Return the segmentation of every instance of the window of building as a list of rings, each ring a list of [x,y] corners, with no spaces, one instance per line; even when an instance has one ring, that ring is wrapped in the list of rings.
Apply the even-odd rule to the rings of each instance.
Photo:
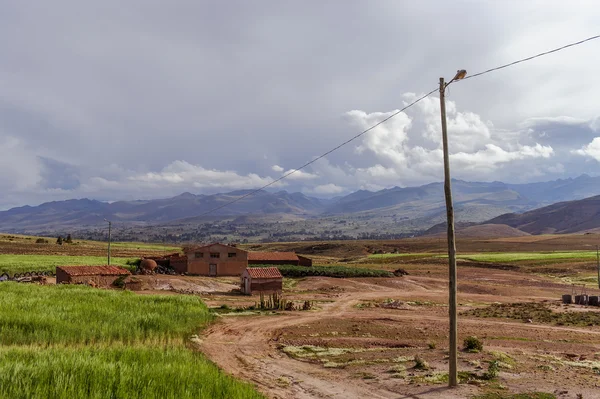
[[[238,254],[234,252],[230,252],[229,254],[228,252],[228,257],[231,258],[235,258],[237,255]]]
[[[211,258],[220,258],[220,253],[216,252],[211,252],[210,255]]]
[[[203,258],[203,253],[201,252],[195,252],[194,257],[197,258]]]

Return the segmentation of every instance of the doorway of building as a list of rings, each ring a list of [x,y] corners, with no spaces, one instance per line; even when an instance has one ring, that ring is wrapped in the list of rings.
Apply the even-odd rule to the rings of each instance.
[[[209,264],[209,276],[216,276],[217,274],[217,265],[215,264]]]

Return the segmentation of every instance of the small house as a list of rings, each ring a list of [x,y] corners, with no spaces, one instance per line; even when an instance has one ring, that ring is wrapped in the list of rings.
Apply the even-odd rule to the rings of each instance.
[[[56,283],[79,284],[86,284],[98,287],[111,287],[116,279],[131,275],[131,273],[125,268],[114,266],[61,266],[56,268]]]
[[[187,273],[192,275],[215,276],[240,276],[248,264],[248,252],[235,247],[217,243],[205,246],[184,248],[184,252],[187,259]]]
[[[244,270],[241,276],[241,292],[244,294],[250,295],[254,292],[271,293],[282,291],[283,277],[278,268],[276,267],[268,267],[262,268],[256,267],[258,268],[248,268]]]

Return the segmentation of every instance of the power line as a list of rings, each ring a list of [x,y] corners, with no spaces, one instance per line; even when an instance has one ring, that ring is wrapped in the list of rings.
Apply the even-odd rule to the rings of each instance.
[[[196,217],[203,217],[242,200],[259,192],[275,184],[293,174],[301,170],[360,137],[406,110],[424,99],[438,90],[438,88],[436,88],[401,109],[397,111],[370,127],[328,151],[297,168],[292,170],[271,182],[246,194],[203,213]],[[461,79],[464,80],[476,77],[521,63],[571,47],[579,45],[592,40],[600,38],[599,34],[586,39],[575,42],[544,52],[506,64],[496,67],[471,75],[469,75]],[[454,80],[449,83],[454,83],[460,80]]]
[[[333,152],[346,145],[396,116],[400,113],[411,107],[427,97],[437,91],[439,89],[436,88],[399,110],[395,112],[379,122],[356,135],[337,146],[310,161],[299,167],[288,172],[277,179],[240,197],[214,208],[199,215],[197,217],[205,216],[257,193],[275,184],[293,174],[303,169]]]
[[[596,35],[586,39],[568,44],[545,52],[540,53],[536,55],[521,59],[507,64],[489,69],[472,75],[469,75],[461,80],[464,80],[476,77],[498,70],[502,69],[524,62],[546,55],[560,51],[564,49],[582,44],[586,42],[600,38],[600,35]]]

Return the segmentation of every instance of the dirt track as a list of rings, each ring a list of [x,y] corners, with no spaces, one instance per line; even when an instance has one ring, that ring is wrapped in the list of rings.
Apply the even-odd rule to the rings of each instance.
[[[474,385],[463,384],[449,391],[444,384],[408,384],[386,378],[366,379],[358,377],[350,370],[323,367],[320,363],[295,359],[281,352],[279,346],[295,339],[301,343],[322,342],[327,332],[340,330],[345,322],[361,323],[367,327],[382,323],[391,323],[396,330],[405,329],[401,340],[422,345],[433,336],[446,340],[445,330],[447,323],[446,307],[416,308],[412,310],[357,309],[356,305],[362,302],[393,298],[443,301],[446,295],[444,278],[410,276],[391,280],[369,279],[341,280],[317,278],[302,282],[295,290],[303,295],[312,288],[317,287],[315,292],[332,284],[339,284],[342,292],[328,295],[330,302],[323,303],[319,310],[307,312],[287,312],[283,315],[263,316],[227,316],[205,331],[200,349],[224,370],[245,380],[254,382],[261,391],[273,398],[465,398],[482,391]],[[476,333],[480,336],[488,337],[493,348],[516,353],[524,367],[531,362],[530,357],[572,352],[583,353],[590,357],[600,349],[600,330],[595,328],[561,327],[492,319],[460,318],[459,336]],[[540,278],[502,271],[483,271],[475,269],[463,272],[471,275],[470,283],[459,297],[459,302],[491,303],[503,299],[509,302],[530,301],[533,295],[539,300],[554,298],[565,289]],[[546,375],[537,382],[534,370],[531,376],[506,372],[506,380],[512,391],[521,392],[535,389],[551,392],[568,386],[567,393],[558,397],[575,397],[575,393],[596,392],[592,387],[572,376],[573,372],[553,373],[548,384]],[[443,351],[439,350],[435,367],[440,373],[446,370]],[[406,330],[409,326],[419,330],[417,337]],[[299,333],[307,328],[316,334]],[[415,350],[431,355],[422,348]],[[571,344],[569,337],[578,337]],[[365,340],[376,341],[382,337]],[[355,338],[352,342],[364,342]],[[497,335],[517,338],[502,338]]]

